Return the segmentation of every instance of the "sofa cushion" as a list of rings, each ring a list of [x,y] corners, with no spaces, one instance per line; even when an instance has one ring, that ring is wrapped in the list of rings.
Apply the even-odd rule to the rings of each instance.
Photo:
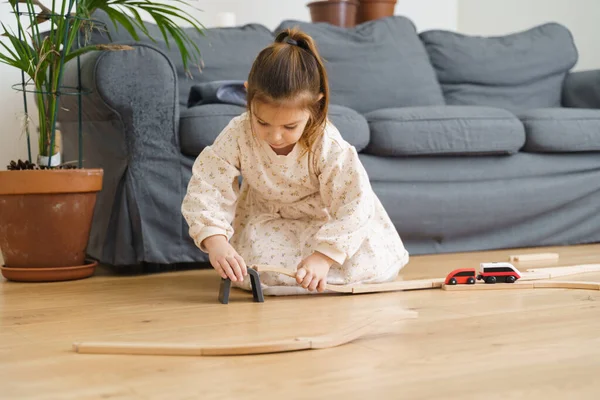
[[[525,134],[523,125],[516,116],[506,110],[486,107],[466,106],[442,106],[438,107],[421,107],[386,109],[376,111],[366,114],[371,132],[371,140],[364,153],[383,156],[401,156],[455,154],[512,154],[518,152],[525,142]]]
[[[342,137],[349,143],[356,148],[357,153],[363,151],[367,146],[370,140],[370,135],[368,123],[364,116],[354,110],[347,107],[334,104],[329,104],[329,110],[328,117],[331,122],[339,131]]]
[[[573,152],[600,151],[600,110],[590,109],[551,108],[549,109],[539,109],[526,111],[518,114],[525,127],[526,135],[525,151],[545,153],[558,152]]]
[[[518,110],[560,106],[563,82],[567,73],[577,63],[578,55],[570,30],[556,23],[547,23],[528,30],[504,36],[490,37],[472,36],[440,30],[423,31],[420,36],[425,45],[443,88],[446,101],[448,105],[479,105],[505,108],[513,111]]]
[[[141,32],[139,42],[145,43],[158,48],[166,54],[174,65],[178,74],[179,102],[183,107],[187,104],[190,88],[197,83],[225,80],[246,80],[254,60],[260,51],[274,40],[273,33],[265,26],[258,24],[249,24],[236,27],[210,28],[204,29],[204,35],[197,33],[192,27],[183,29],[199,49],[202,66],[189,65],[189,75],[184,69],[180,51],[173,41],[171,35],[167,34],[171,45],[168,49],[162,34],[156,25],[149,22],[144,22],[150,34],[156,39],[156,43],[150,40]],[[92,43],[110,43],[108,33],[114,42],[133,42],[132,36],[121,26],[116,31],[113,24],[104,11],[96,11],[94,18],[106,23],[107,33],[95,31],[92,37]]]
[[[228,104],[208,104],[181,110],[179,131],[180,139],[180,145],[182,153],[194,157],[198,156],[203,149],[212,144],[217,137],[232,119],[242,114],[246,109],[240,106]]]
[[[228,104],[206,104],[181,110],[179,131],[181,152],[189,156],[195,157],[201,152],[203,148],[212,144],[216,138],[232,119],[246,111],[245,107]],[[366,119],[359,113],[349,108],[337,105],[330,105],[328,117],[340,132],[343,138],[356,148],[358,152],[364,149],[370,141],[369,129]]]
[[[276,28],[276,32],[296,26],[312,36],[325,63],[329,78],[332,103],[343,105],[363,113],[382,108],[433,105],[444,105],[443,95],[426,51],[417,34],[413,23],[405,17],[395,16],[367,22],[351,28],[340,27],[324,23],[313,23],[297,21],[284,21]]]

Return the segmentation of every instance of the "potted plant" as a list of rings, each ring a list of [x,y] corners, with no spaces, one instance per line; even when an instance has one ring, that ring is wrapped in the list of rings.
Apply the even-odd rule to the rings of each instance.
[[[359,24],[369,21],[387,17],[394,15],[395,7],[398,0],[359,0],[359,4],[356,16],[356,23]]]
[[[96,261],[86,259],[86,251],[96,199],[96,193],[102,189],[103,170],[99,169],[87,169],[82,166],[83,155],[79,154],[78,160],[62,161],[59,150],[56,121],[60,105],[60,97],[68,95],[85,96],[85,87],[63,87],[62,78],[65,63],[78,62],[81,55],[94,51],[128,51],[131,47],[119,45],[88,45],[84,39],[98,23],[91,18],[96,10],[103,10],[115,25],[125,29],[137,40],[141,33],[154,40],[149,34],[141,15],[146,14],[157,24],[168,43],[167,32],[178,47],[186,69],[190,60],[199,65],[200,50],[189,38],[174,17],[187,22],[202,34],[203,27],[190,13],[176,6],[190,6],[185,0],[174,0],[170,2],[147,0],[45,0],[8,0],[15,19],[16,28],[11,29],[1,22],[0,61],[21,70],[22,81],[12,86],[23,93],[26,121],[24,129],[28,145],[28,161],[11,161],[7,171],[0,171],[0,260],[5,260],[1,270],[6,279],[18,281],[57,281],[86,278],[94,273]],[[37,138],[38,152],[37,163],[32,162],[30,122],[27,96],[33,96],[38,119]],[[18,131],[1,133],[17,135]]]
[[[356,24],[358,1],[356,0],[321,0],[308,3],[307,6],[309,8],[312,22],[323,22],[342,27],[352,27]]]

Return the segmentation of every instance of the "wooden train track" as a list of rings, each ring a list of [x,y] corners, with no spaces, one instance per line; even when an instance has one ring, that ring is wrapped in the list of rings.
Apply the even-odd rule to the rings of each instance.
[[[226,345],[209,345],[145,342],[77,342],[73,344],[73,350],[78,353],[89,354],[165,355],[174,356],[216,356],[260,354],[331,348],[349,343],[371,333],[376,318],[372,317],[362,323],[330,334],[311,337],[299,337],[272,341]],[[447,291],[530,289],[547,288],[593,290],[600,290],[600,282],[564,281],[555,281],[550,279],[590,272],[600,272],[600,263],[573,266],[530,269],[521,273],[521,278],[515,283],[498,283],[494,284],[478,283],[471,285],[444,285],[445,278],[399,281],[377,284],[337,285],[327,285],[326,289],[333,292],[354,294],[427,289],[441,289]],[[258,272],[274,272],[295,278],[295,272],[287,269],[264,265],[255,265],[251,267]],[[416,318],[417,312],[405,310],[398,315],[399,319]]]
[[[550,287],[548,282],[554,282],[557,286],[560,282],[549,280],[558,277],[570,276],[590,272],[600,272],[600,264],[573,265],[572,266],[531,269],[521,273],[521,278],[513,284],[506,284],[502,283],[494,284],[486,284],[480,283],[473,285],[444,285],[445,278],[440,278],[402,281],[400,280],[377,284],[335,285],[330,284],[326,285],[326,289],[332,292],[352,294],[360,294],[428,289],[463,290],[475,290],[522,289],[533,288],[532,281],[543,281],[546,288]],[[259,272],[273,272],[278,273],[295,278],[295,271],[279,267],[266,265],[253,265],[252,268]],[[566,286],[573,286],[573,282],[561,282]],[[592,282],[589,287],[592,288],[594,283]],[[537,287],[543,287],[541,282]]]
[[[353,294],[366,293],[371,293],[395,291],[409,290],[426,289],[441,288],[445,278],[429,279],[385,282],[387,283],[370,284],[338,285],[327,284],[325,289],[332,292]],[[274,266],[264,265],[253,265],[252,268],[259,272],[273,272],[278,273],[295,278],[296,276],[295,271],[288,269]]]
[[[172,356],[212,356],[249,355],[332,348],[349,343],[372,333],[375,325],[378,321],[378,311],[374,315],[364,321],[341,330],[324,335],[301,337],[270,341],[251,343],[216,345],[186,344],[149,342],[79,342],[73,343],[73,349],[76,353],[87,354],[151,355]],[[410,310],[395,310],[393,319],[398,320],[417,318],[418,312]]]
[[[443,285],[441,290],[450,291],[460,291],[483,290],[507,290],[530,289],[548,288],[551,289],[569,289],[592,290],[600,290],[600,282],[572,281],[563,281],[542,280],[538,281],[518,281],[512,284],[500,283],[496,284],[478,283],[471,285]]]

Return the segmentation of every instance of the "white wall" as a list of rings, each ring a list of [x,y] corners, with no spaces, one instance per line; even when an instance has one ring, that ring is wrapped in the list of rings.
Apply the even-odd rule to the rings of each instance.
[[[24,117],[23,108],[22,92],[18,92],[10,87],[13,85],[21,82],[21,76],[19,71],[14,68],[0,63],[0,170],[5,169],[10,160],[23,159],[27,157],[26,137],[21,131],[22,122]],[[14,16],[11,12],[11,7],[3,2],[0,5],[0,20],[8,27],[15,29]],[[37,150],[36,139],[32,138],[33,142],[32,157],[37,157]],[[3,42],[7,42],[6,38],[0,37]],[[34,107],[29,101],[28,106]],[[36,113],[34,108],[29,108],[32,110]]]
[[[415,24],[419,32],[432,29],[457,30],[458,16],[458,7],[457,0],[414,0],[410,1],[404,0],[398,0],[395,10],[395,15],[403,15],[411,19]]]
[[[303,21],[310,21],[310,15],[307,6],[309,0],[197,0],[197,7],[203,11],[194,15],[207,27],[214,26],[217,24],[217,14],[221,12],[233,12],[236,16],[236,21],[238,25],[250,23],[260,23],[273,30],[283,19],[293,19]]]
[[[485,0],[458,0],[458,31],[468,34],[489,35],[501,35],[531,28],[536,25],[552,21],[565,25],[572,33],[579,51],[579,61],[575,68],[576,70],[600,68],[600,0],[499,0],[495,1]]]

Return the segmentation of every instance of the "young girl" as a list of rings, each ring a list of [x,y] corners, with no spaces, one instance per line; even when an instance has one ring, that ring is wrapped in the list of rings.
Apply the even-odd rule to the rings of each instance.
[[[355,148],[346,142],[327,118],[329,93],[326,70],[311,37],[295,29],[279,33],[274,43],[260,52],[251,69],[247,83],[247,111],[232,120],[216,139],[213,145],[205,148],[195,161],[191,180],[182,205],[182,212],[189,226],[189,233],[201,250],[209,254],[209,261],[221,277],[231,279],[233,285],[252,290],[245,266],[256,264],[274,265],[296,271],[296,279],[275,273],[261,273],[264,294],[278,295],[323,292],[326,284],[379,283],[395,279],[400,269],[408,263],[409,256],[389,217],[372,189],[366,172],[360,162]],[[244,178],[240,187],[238,179],[240,175]]]

